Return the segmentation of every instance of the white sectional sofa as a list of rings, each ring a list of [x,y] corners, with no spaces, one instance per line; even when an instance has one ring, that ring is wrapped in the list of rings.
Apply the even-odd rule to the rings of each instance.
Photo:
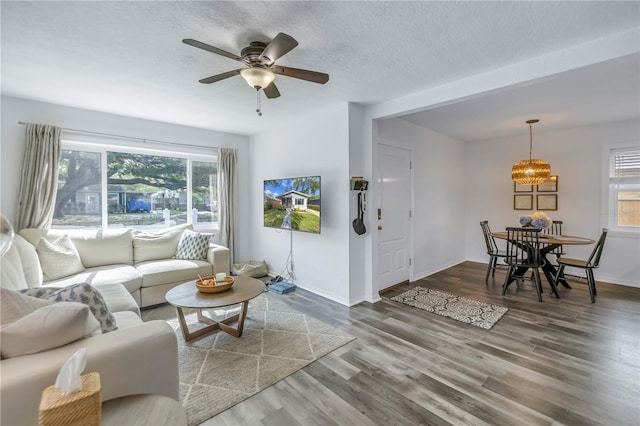
[[[174,258],[179,241],[186,230],[192,230],[191,225],[181,225],[158,231],[141,231],[126,229],[92,230],[60,229],[49,230],[35,229],[23,229],[18,233],[36,248],[42,238],[52,242],[65,235],[70,238],[78,252],[82,263],[81,270],[69,275],[54,279],[47,279],[46,273],[36,285],[61,287],[80,282],[86,282],[99,288],[103,285],[116,283],[124,285],[140,307],[146,307],[166,302],[164,297],[167,291],[177,285],[187,281],[196,279],[198,275],[204,276],[222,272],[229,273],[230,264],[228,248],[218,245],[211,244],[204,259],[180,259]]]
[[[38,408],[43,390],[54,383],[57,375],[64,362],[80,348],[87,348],[87,359],[85,372],[100,372],[101,388],[101,397],[103,401],[129,395],[142,394],[160,394],[179,400],[178,353],[176,336],[172,328],[164,321],[142,322],[139,307],[132,294],[145,296],[141,287],[146,277],[132,265],[123,262],[109,266],[90,266],[91,271],[67,280],[93,280],[116,321],[117,329],[103,334],[99,327],[90,333],[60,344],[51,344],[35,352],[16,353],[15,332],[12,340],[4,339],[0,342],[2,354],[13,351],[16,355],[9,355],[0,360],[0,425],[38,425]],[[8,319],[16,304],[9,301],[27,296],[18,295],[20,290],[39,287],[42,282],[42,272],[34,246],[17,234],[10,248],[1,258],[0,273],[0,313],[3,337],[9,328],[17,323],[16,318]],[[32,323],[25,329],[30,330],[17,337],[31,346],[34,341],[33,333],[52,335],[65,334],[64,328],[58,327],[59,332],[48,331],[51,322],[48,316],[45,321]],[[88,256],[97,256],[106,251],[97,241],[87,243]],[[129,289],[117,283],[121,276],[135,276],[134,271],[139,274],[138,280],[129,279]],[[161,284],[157,279],[159,288],[179,279],[173,275],[169,281]],[[104,259],[117,259],[110,251],[114,246],[109,245],[110,253],[105,253]],[[210,272],[211,263],[203,262],[199,266]],[[131,247],[128,253],[116,253],[124,259],[134,251]],[[31,317],[23,315],[19,320],[29,322]],[[118,272],[109,279],[109,270]],[[63,280],[46,284],[62,285]],[[75,307],[79,306],[84,309],[82,304],[66,303]],[[131,238],[132,233],[121,234]],[[15,345],[8,349],[9,342]]]

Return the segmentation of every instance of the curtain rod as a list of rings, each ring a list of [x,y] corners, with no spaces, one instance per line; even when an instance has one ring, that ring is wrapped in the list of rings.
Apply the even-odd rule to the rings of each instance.
[[[90,131],[74,129],[66,128],[60,128],[64,131],[76,133],[83,134],[98,136],[103,136],[116,138],[124,140],[129,140],[140,141],[143,143],[151,142],[153,143],[169,145],[175,145],[188,147],[201,148],[210,148],[205,146],[199,145],[179,143],[175,142],[170,142],[157,140],[126,136],[105,133]],[[26,125],[27,123],[22,121],[18,121],[18,125]]]

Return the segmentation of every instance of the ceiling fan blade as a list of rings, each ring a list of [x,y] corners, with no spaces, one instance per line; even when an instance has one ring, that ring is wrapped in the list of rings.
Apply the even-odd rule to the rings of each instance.
[[[223,73],[209,77],[199,80],[199,82],[205,84],[209,84],[223,80],[227,78],[229,78],[239,74],[241,69],[237,69],[235,70],[234,70]]]
[[[314,71],[281,66],[272,66],[271,69],[275,74],[282,75],[321,84],[325,84],[329,79],[329,75],[327,74]]]
[[[234,54],[209,45],[192,39],[183,39],[182,42],[191,46],[199,48],[204,50],[242,62],[242,58]]]
[[[276,86],[274,82],[273,81],[270,85],[263,89],[264,93],[265,93],[266,97],[270,99],[279,97],[280,93]]]
[[[292,37],[284,33],[279,33],[266,47],[261,54],[259,58],[261,60],[265,57],[269,59],[268,63],[271,64],[297,46],[298,42]]]

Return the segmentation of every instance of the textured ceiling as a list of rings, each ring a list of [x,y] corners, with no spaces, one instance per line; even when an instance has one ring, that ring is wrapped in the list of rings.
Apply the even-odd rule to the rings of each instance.
[[[501,90],[456,103],[402,116],[413,123],[464,141],[474,141],[498,138],[528,133],[527,119],[539,119],[541,123],[534,125],[537,132],[609,122],[640,118],[640,55],[636,54],[559,74],[533,83]]]
[[[1,1],[2,94],[119,114],[242,134],[256,134],[267,127],[342,102],[369,104],[391,99],[639,26],[638,2],[211,2],[55,2]],[[275,79],[282,97],[262,101],[263,117],[255,114],[256,93],[238,76],[206,86],[197,82],[202,78],[238,68],[238,62],[182,44],[182,38],[192,38],[236,54],[253,40],[268,41],[281,31],[295,37],[300,45],[276,62],[282,65],[330,73],[330,80],[325,86],[284,77]],[[485,108],[481,103],[469,108]]]

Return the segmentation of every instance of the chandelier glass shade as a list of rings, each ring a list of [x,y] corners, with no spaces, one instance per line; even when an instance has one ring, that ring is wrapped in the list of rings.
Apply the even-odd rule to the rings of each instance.
[[[245,68],[240,71],[241,75],[252,88],[263,89],[269,86],[273,82],[275,78],[275,74],[271,71],[264,68],[255,67],[251,68]]]
[[[536,123],[540,120],[534,119],[526,121],[530,129],[530,152],[529,159],[519,161],[512,166],[512,180],[521,185],[536,185],[541,184],[550,179],[551,175],[551,168],[550,164],[543,160],[531,158],[532,152],[532,124]]]

